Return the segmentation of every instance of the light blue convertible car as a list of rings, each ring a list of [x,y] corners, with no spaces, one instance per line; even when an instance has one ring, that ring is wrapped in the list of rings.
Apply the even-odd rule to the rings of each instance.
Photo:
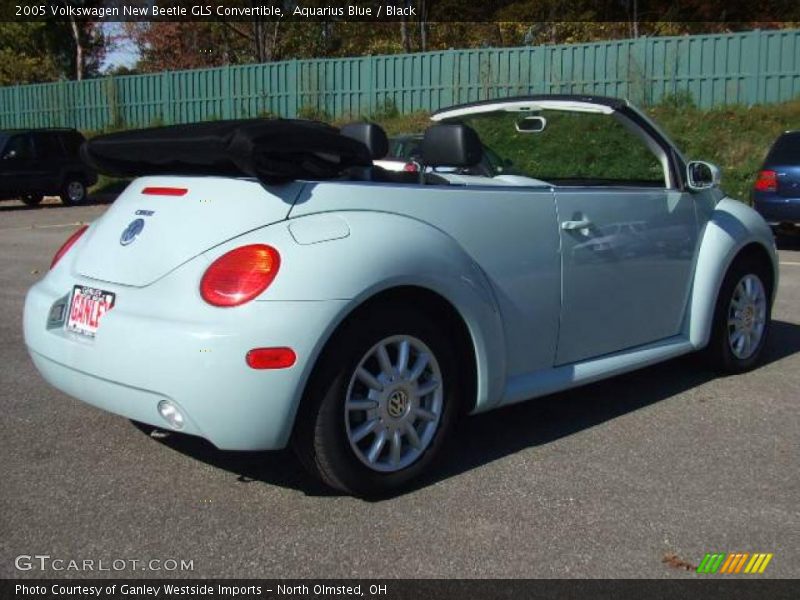
[[[699,350],[722,371],[736,373],[755,367],[764,348],[778,276],[773,236],[765,221],[749,207],[724,195],[716,166],[687,160],[658,127],[626,101],[599,97],[535,96],[473,103],[439,111],[424,134],[417,173],[391,172],[371,164],[387,152],[386,134],[376,124],[356,123],[337,130],[288,121],[274,121],[271,145],[217,132],[222,153],[204,166],[191,160],[212,142],[173,146],[186,157],[171,163],[138,153],[136,173],[157,173],[136,179],[99,220],[73,234],[55,256],[51,271],[27,293],[23,329],[32,360],[45,379],[68,395],[136,421],[205,438],[219,448],[234,450],[280,449],[291,443],[308,469],[333,488],[365,496],[398,490],[431,466],[460,417],[563,390]],[[272,176],[253,176],[224,165],[224,152]],[[489,150],[496,161],[481,160]]]

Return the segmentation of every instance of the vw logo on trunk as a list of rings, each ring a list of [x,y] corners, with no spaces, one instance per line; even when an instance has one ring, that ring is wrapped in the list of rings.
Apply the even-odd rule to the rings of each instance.
[[[131,244],[143,230],[145,223],[143,219],[139,218],[132,221],[121,234],[120,240],[120,244],[124,246]]]

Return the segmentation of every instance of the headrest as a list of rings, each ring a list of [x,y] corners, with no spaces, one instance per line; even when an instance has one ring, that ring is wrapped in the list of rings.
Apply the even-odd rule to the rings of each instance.
[[[384,130],[378,125],[372,123],[362,122],[346,124],[340,129],[340,133],[344,136],[358,141],[364,144],[368,149],[373,159],[380,159],[385,157],[388,152],[388,139]]]
[[[421,159],[423,164],[430,166],[468,167],[479,163],[482,157],[483,147],[478,135],[473,129],[465,125],[445,123],[431,126],[425,132],[421,147]]]

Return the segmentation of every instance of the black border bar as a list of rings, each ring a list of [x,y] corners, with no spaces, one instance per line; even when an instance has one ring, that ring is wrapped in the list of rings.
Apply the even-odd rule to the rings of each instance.
[[[614,600],[716,600],[796,600],[800,595],[800,580],[772,580],[729,576],[705,576],[698,579],[631,580],[406,580],[372,579],[357,580],[197,579],[170,580],[144,579],[96,579],[0,580],[0,598],[17,600],[28,599],[76,600],[99,599],[148,600],[223,599],[247,600],[284,598],[297,600],[346,599],[381,600],[501,600],[505,599]]]
[[[777,22],[800,21],[800,3],[796,0],[621,0],[493,0],[487,3],[476,0],[104,0],[100,6],[101,12],[83,13],[78,3],[67,0],[4,0],[0,5],[0,21],[69,20],[107,22],[130,21],[249,21],[338,22],[480,22],[505,23],[582,22],[706,22],[747,23],[751,26],[771,27]]]

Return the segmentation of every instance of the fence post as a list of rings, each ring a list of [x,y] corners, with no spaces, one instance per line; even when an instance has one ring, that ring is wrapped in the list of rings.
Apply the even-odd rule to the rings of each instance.
[[[628,68],[628,95],[635,103],[644,105],[647,104],[647,88],[648,84],[647,71],[647,51],[648,39],[643,36],[633,41],[633,47],[629,49]]]
[[[296,118],[300,108],[300,97],[301,85],[299,71],[299,59],[293,59],[289,64],[288,71],[289,75],[287,104],[288,118]]]
[[[22,110],[20,96],[20,87],[22,87],[18,85],[14,87],[14,121],[9,123],[10,126],[18,128],[22,126]]]
[[[370,115],[374,114],[375,110],[375,93],[374,70],[375,57],[371,55],[367,56],[368,64],[368,80],[367,91],[368,95],[367,110],[367,114]]]
[[[747,96],[750,105],[754,105],[763,100],[762,96],[762,76],[761,72],[762,54],[762,45],[763,31],[756,29],[748,34],[747,39],[748,53],[747,51],[749,76],[747,80],[749,89]]]
[[[172,95],[170,75],[170,71],[166,71],[161,74],[160,80],[162,105],[161,110],[161,120],[166,125],[172,124],[172,113],[171,109],[172,105]]]
[[[233,119],[235,110],[232,83],[232,68],[230,65],[226,65],[223,74],[223,87],[222,110],[222,119]]]

